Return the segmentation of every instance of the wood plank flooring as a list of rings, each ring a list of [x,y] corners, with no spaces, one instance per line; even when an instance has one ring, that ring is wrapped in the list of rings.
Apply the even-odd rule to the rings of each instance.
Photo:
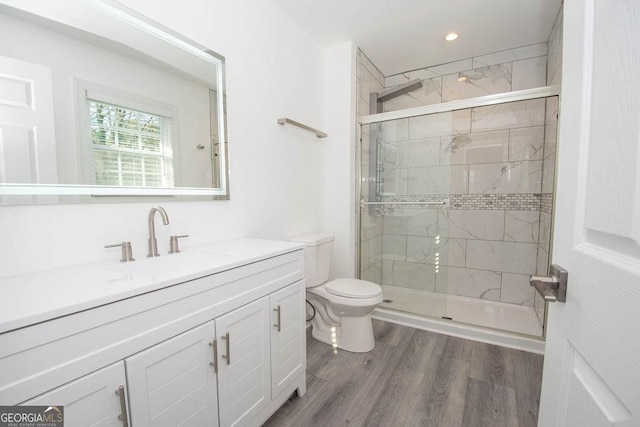
[[[466,340],[380,321],[373,321],[377,347],[371,352],[362,355],[339,350],[335,354],[333,348],[307,336],[307,393],[301,398],[293,397],[268,420],[265,426],[432,426],[437,427],[536,426],[542,373],[543,356]]]

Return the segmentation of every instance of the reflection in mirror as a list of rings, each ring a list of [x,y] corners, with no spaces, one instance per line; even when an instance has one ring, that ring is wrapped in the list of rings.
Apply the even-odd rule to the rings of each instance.
[[[96,200],[97,196],[154,196],[158,197],[201,196],[228,198],[227,155],[223,58],[110,0],[57,0],[54,8],[49,0],[0,0],[0,36],[4,41],[0,46],[0,198],[3,203],[71,202]]]

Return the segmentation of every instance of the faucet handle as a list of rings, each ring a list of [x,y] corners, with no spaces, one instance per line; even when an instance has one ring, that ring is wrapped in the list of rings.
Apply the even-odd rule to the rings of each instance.
[[[170,249],[169,254],[179,253],[180,252],[178,243],[178,239],[182,238],[189,237],[189,235],[173,235],[171,236],[170,237]]]
[[[132,249],[131,242],[129,241],[125,241],[120,244],[115,244],[103,246],[106,248],[122,247],[122,256],[120,262],[126,262],[135,261],[135,260],[132,255]]]

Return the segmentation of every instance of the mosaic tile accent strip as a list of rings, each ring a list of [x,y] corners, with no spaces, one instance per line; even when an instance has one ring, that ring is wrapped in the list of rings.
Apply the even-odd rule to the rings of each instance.
[[[551,214],[552,213],[553,197],[551,193],[544,193],[546,194],[541,194],[540,206],[540,210],[543,212]]]
[[[399,196],[384,196],[381,201],[388,203],[398,202],[408,208],[426,208],[437,209],[442,207],[437,205],[425,205],[420,203],[424,202],[435,203],[449,201],[449,210],[509,210],[536,211],[541,209],[541,199],[544,197],[548,198],[548,207],[550,210],[551,204],[551,195],[543,195],[535,193],[527,194],[450,194]]]
[[[463,195],[459,194],[451,195],[450,204],[450,209],[475,210],[513,210],[532,211],[540,209],[540,194],[529,193],[527,194],[475,194]]]

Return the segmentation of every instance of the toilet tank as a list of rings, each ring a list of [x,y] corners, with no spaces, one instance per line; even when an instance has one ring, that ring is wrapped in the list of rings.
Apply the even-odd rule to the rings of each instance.
[[[320,285],[328,280],[333,244],[334,240],[334,236],[325,234],[309,234],[291,238],[290,240],[306,244],[305,253],[305,273],[306,287],[314,287]]]

